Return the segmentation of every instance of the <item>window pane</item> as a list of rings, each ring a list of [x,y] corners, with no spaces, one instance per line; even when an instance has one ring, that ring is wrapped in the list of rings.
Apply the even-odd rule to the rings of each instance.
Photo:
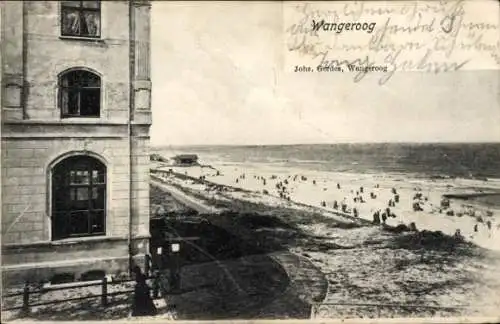
[[[99,7],[99,1],[82,1],[84,9],[85,8],[91,8],[98,9]]]
[[[70,221],[69,216],[66,212],[57,212],[53,214],[52,223],[53,221],[52,226],[53,234],[54,238],[63,238],[67,237],[71,230],[69,226]]]
[[[77,10],[66,8],[63,7],[62,12],[62,34],[65,35],[75,36],[79,36],[81,32],[81,25],[79,11]]]
[[[91,225],[90,232],[93,233],[103,233],[105,230],[105,221],[104,212],[102,211],[94,211],[90,213],[90,227]]]
[[[81,89],[80,116],[100,116],[100,89]]]
[[[88,234],[89,232],[89,222],[88,211],[77,211],[75,212],[71,212],[70,217],[70,228],[71,234]]]
[[[105,205],[105,188],[103,187],[96,187],[92,188],[92,199],[91,201],[93,210],[94,209],[104,209]]]
[[[105,173],[99,170],[93,170],[92,173],[92,183],[95,184],[104,184],[105,182]]]
[[[73,208],[80,209],[87,209],[88,207],[86,204],[89,198],[89,188],[87,187],[81,187],[79,188],[71,188],[70,191],[70,199],[73,203]],[[77,202],[85,202],[85,204],[80,204]]]
[[[61,95],[60,99],[61,101],[61,105],[62,113],[65,114],[69,114],[69,105],[70,107],[69,101],[70,101],[69,97],[69,93],[68,89],[63,88],[59,91],[61,91]]]
[[[97,75],[91,72],[83,70],[77,70],[68,72],[62,76],[61,85],[67,87],[73,88],[90,87],[100,87],[100,77]]]
[[[81,3],[80,1],[62,1],[62,6],[65,7],[80,7]]]
[[[64,211],[62,210],[67,210],[67,195],[68,193],[67,188],[61,185],[61,187],[59,184],[55,184],[54,186],[53,184],[53,198],[54,208],[57,210]]]
[[[81,87],[100,87],[100,78],[99,76],[87,71],[81,71],[79,74],[79,78],[77,82],[77,85]]]
[[[100,36],[100,12],[96,11],[83,11],[83,19],[81,23],[81,31],[83,36],[97,37]]]
[[[78,90],[74,89],[67,89],[63,88],[62,90],[61,88],[61,104],[62,114],[65,115],[79,115],[79,94]]]
[[[86,170],[77,170],[75,171],[71,171],[70,174],[70,184],[74,185],[83,184],[89,184],[89,172]]]

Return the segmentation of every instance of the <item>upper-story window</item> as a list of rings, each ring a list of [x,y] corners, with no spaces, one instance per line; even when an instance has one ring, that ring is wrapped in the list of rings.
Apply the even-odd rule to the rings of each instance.
[[[100,117],[101,80],[99,76],[91,72],[84,70],[72,70],[63,74],[59,78],[59,91],[60,95],[59,102],[62,118],[73,117]]]
[[[101,31],[101,12],[100,1],[62,1],[61,6],[61,35],[64,36],[99,38]]]

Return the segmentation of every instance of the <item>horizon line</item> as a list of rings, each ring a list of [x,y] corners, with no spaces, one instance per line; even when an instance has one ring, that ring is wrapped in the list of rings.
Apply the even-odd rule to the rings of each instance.
[[[416,144],[420,145],[439,144],[500,144],[500,140],[496,141],[461,141],[440,141],[442,142],[434,141],[424,142],[418,141],[390,142],[346,142],[324,143],[297,143],[281,144],[277,143],[269,144],[230,144],[226,143],[212,144],[150,144],[151,147],[212,147],[216,146],[233,147],[251,147],[282,146],[294,146],[317,145],[340,145],[367,144],[371,145],[392,144]]]

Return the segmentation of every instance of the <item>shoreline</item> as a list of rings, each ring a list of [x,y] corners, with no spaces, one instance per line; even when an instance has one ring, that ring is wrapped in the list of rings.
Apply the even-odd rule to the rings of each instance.
[[[359,218],[372,223],[374,213],[380,210],[382,214],[387,208],[389,200],[394,200],[394,196],[391,192],[395,187],[401,201],[395,206],[389,208],[396,217],[388,217],[385,224],[395,227],[402,224],[409,226],[413,221],[417,228],[433,231],[441,231],[448,235],[454,235],[457,229],[467,240],[486,248],[500,250],[500,222],[498,218],[500,211],[497,200],[500,196],[500,183],[491,182],[488,193],[482,188],[471,190],[469,180],[453,180],[454,186],[450,185],[450,181],[435,181],[407,178],[387,178],[383,175],[325,173],[318,171],[309,171],[294,169],[283,169],[279,167],[261,168],[253,168],[242,165],[222,166],[212,165],[210,169],[206,167],[177,167],[168,165],[155,169],[168,173],[169,168],[181,178],[187,176],[185,180],[197,182],[202,176],[208,187],[226,186],[238,192],[230,195],[235,196],[254,195],[253,199],[257,201],[276,200],[271,203],[275,205],[286,205],[288,200],[305,208],[317,208],[317,212],[332,213],[346,217],[352,217],[355,208]],[[440,208],[440,202],[448,195],[460,195],[465,196],[469,194],[475,197],[462,200],[451,198],[451,208]],[[281,194],[274,185],[286,181],[287,192],[285,199],[279,199]],[[365,190],[363,203],[354,202],[357,194],[362,186]],[[495,199],[491,205],[483,204],[475,199]],[[342,203],[347,206],[346,212],[333,208],[336,203],[339,207]],[[424,210],[417,212],[411,207],[416,201]],[[292,179],[299,174],[305,175],[306,181]],[[368,193],[375,192],[376,199],[370,199]],[[187,185],[202,188],[203,183]],[[411,199],[418,193],[422,198],[417,200]],[[342,189],[335,188],[340,182]],[[185,186],[181,181],[176,185]]]

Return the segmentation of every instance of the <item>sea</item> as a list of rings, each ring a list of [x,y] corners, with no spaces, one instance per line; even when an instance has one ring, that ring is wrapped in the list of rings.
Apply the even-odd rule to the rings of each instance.
[[[331,172],[405,174],[420,178],[459,178],[485,180],[500,178],[500,143],[435,143],[429,144],[417,143],[406,144],[400,143],[366,144],[310,144],[292,145],[210,146],[164,146],[152,147],[152,152],[158,153],[167,158],[183,153],[198,154],[200,162],[208,164],[214,163],[235,164],[262,164],[278,166],[286,168],[298,168]]]

